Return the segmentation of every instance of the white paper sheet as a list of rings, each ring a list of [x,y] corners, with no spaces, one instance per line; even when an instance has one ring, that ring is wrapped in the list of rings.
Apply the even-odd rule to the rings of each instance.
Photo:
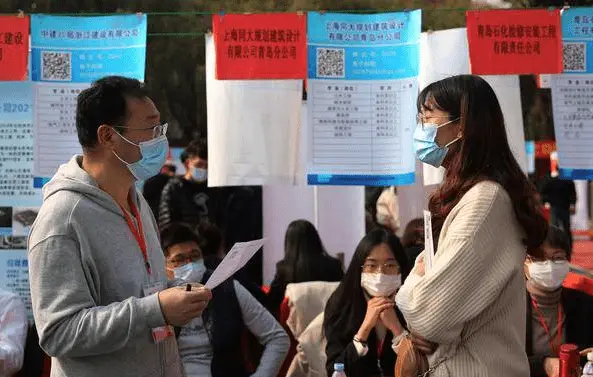
[[[207,281],[205,285],[208,289],[213,289],[228,279],[244,266],[261,248],[266,243],[266,238],[247,242],[239,242],[234,245]]]
[[[431,268],[433,264],[434,250],[434,246],[432,229],[431,212],[426,210],[423,212],[424,218],[424,227],[425,239],[424,262],[425,272],[428,272]]]
[[[299,158],[299,131],[303,85],[301,80],[215,80],[215,47],[211,35],[206,35],[207,108],[209,157],[209,186],[220,186],[282,184],[295,184],[295,180]]]
[[[453,29],[427,33],[423,33],[421,37],[421,63],[419,81],[420,91],[432,82],[457,75],[470,73],[468,45],[466,28]],[[508,75],[506,76],[481,76],[491,85],[497,96],[503,112],[510,147],[523,171],[527,173],[527,159],[525,151],[525,145],[519,81],[518,75]],[[423,164],[424,185],[430,185],[441,184],[444,172],[442,168],[437,169],[431,166]]]

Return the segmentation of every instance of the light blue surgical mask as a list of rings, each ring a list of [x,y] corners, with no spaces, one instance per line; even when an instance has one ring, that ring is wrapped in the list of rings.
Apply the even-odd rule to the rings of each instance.
[[[440,125],[429,123],[425,123],[416,127],[414,133],[413,147],[417,158],[424,163],[438,168],[441,166],[449,149],[449,146],[461,139],[460,136],[442,147],[436,143],[437,130],[442,127],[451,124],[457,120],[452,120]]]
[[[165,134],[144,142],[137,144],[132,142],[116,131],[119,136],[126,142],[139,148],[142,158],[134,163],[129,163],[120,158],[115,151],[113,153],[120,161],[126,165],[128,169],[135,178],[141,182],[158,174],[163,166],[167,159],[169,147],[168,140]]]
[[[192,170],[192,177],[195,181],[199,182],[203,182],[207,180],[208,176],[208,172],[207,169],[197,167],[193,167]]]
[[[200,283],[206,271],[206,268],[203,259],[188,263],[182,266],[172,269],[175,278],[183,280],[189,283]]]

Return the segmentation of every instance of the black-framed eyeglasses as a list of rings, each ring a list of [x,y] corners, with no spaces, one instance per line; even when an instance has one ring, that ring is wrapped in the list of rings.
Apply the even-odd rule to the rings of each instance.
[[[200,249],[192,249],[188,254],[182,255],[177,256],[168,261],[166,263],[172,267],[178,267],[187,263],[195,262],[196,261],[202,259],[202,254]]]
[[[143,131],[152,130],[153,132],[151,137],[156,138],[166,134],[168,129],[168,123],[164,123],[162,124],[157,124],[159,125],[143,128],[135,128],[123,126],[117,126],[116,128],[132,130],[137,131]]]

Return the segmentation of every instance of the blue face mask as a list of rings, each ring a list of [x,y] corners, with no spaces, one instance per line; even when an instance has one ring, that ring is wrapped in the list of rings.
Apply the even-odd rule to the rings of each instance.
[[[192,177],[195,181],[199,182],[203,182],[207,180],[208,174],[208,173],[207,169],[200,168],[196,167],[192,168]]]
[[[439,168],[442,164],[448,151],[448,147],[460,139],[460,136],[441,148],[435,141],[438,129],[454,122],[453,120],[440,125],[426,123],[422,126],[415,127],[413,145],[415,152],[417,158],[424,163]]]
[[[188,263],[182,266],[173,269],[174,274],[174,278],[183,280],[189,283],[200,283],[203,277],[206,270],[203,259],[194,262]]]
[[[168,141],[166,136],[162,135],[153,139],[137,144],[130,141],[119,133],[117,134],[126,142],[139,148],[141,153],[141,159],[133,163],[128,163],[118,156],[117,153],[113,152],[118,159],[127,166],[128,169],[137,180],[143,181],[158,174],[163,166],[167,159],[169,147]]]

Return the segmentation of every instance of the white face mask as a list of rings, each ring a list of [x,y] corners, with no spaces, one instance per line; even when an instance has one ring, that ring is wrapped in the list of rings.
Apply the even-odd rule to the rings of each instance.
[[[173,269],[175,279],[180,279],[190,283],[199,283],[202,279],[206,270],[203,260],[198,260]]]
[[[396,293],[396,291],[402,286],[402,279],[401,274],[393,275],[388,275],[380,273],[367,273],[363,272],[361,276],[361,286],[367,293],[373,297],[388,297]]]
[[[561,287],[569,271],[569,265],[567,261],[555,262],[548,260],[547,261],[537,262],[533,262],[528,265],[529,276],[529,280],[538,287],[550,290],[555,290]]]

